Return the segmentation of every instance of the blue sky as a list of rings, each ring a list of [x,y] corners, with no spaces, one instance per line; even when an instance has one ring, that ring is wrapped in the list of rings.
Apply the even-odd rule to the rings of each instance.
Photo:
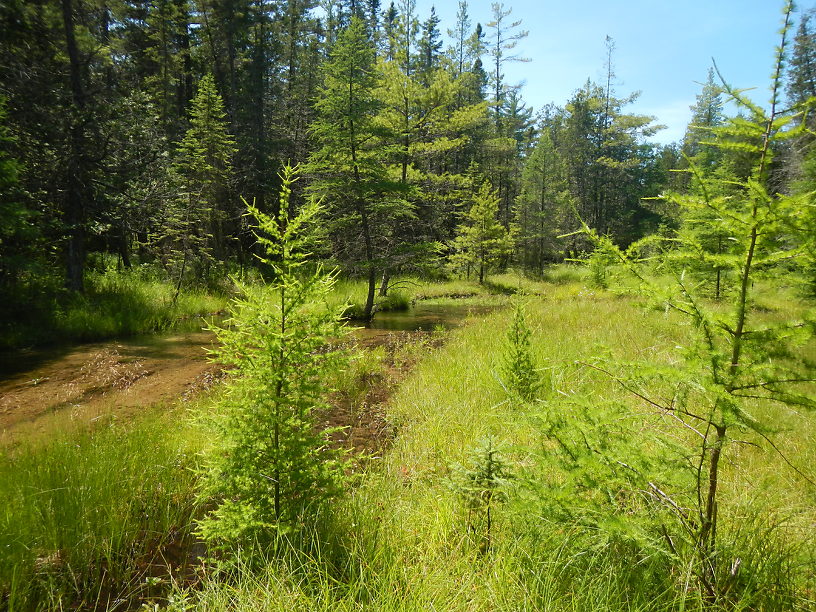
[[[504,6],[513,10],[508,21],[522,20],[521,29],[529,30],[529,36],[516,47],[520,55],[532,59],[529,63],[509,65],[505,72],[509,83],[524,83],[522,94],[526,102],[537,110],[551,101],[561,106],[589,78],[600,82],[604,71],[606,35],[613,37],[616,47],[613,62],[616,74],[616,92],[620,97],[641,90],[640,100],[628,107],[629,112],[653,115],[667,128],[653,137],[655,141],[666,143],[681,139],[690,118],[689,106],[693,104],[714,58],[728,83],[740,88],[757,88],[749,94],[756,102],[765,103],[769,97],[769,84],[782,16],[782,0],[506,0]],[[441,20],[443,33],[454,25],[459,0],[417,0],[417,15],[423,22],[434,5]],[[473,0],[468,3],[472,24],[492,21],[490,1]],[[803,9],[811,6],[803,0]]]

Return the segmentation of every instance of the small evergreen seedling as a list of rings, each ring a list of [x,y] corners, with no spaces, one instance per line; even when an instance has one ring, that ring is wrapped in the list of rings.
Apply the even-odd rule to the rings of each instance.
[[[471,453],[469,465],[453,464],[452,469],[452,483],[455,490],[464,501],[468,511],[467,527],[469,532],[474,534],[478,540],[480,554],[486,554],[492,545],[492,509],[494,505],[507,500],[506,486],[512,475],[509,466],[496,446],[493,436],[486,436]]]
[[[530,401],[534,399],[541,385],[540,377],[532,355],[531,340],[531,330],[527,324],[525,310],[522,302],[519,298],[515,303],[513,319],[507,334],[507,343],[501,373],[508,389],[512,394],[525,401]]]
[[[328,448],[328,432],[319,430],[313,416],[316,409],[325,407],[325,381],[330,371],[342,365],[343,355],[328,342],[343,335],[339,314],[326,308],[326,298],[334,282],[334,275],[307,266],[310,231],[320,210],[318,203],[310,200],[296,217],[288,218],[289,196],[298,170],[286,166],[281,174],[282,186],[279,217],[271,218],[250,205],[249,212],[257,221],[257,239],[268,255],[260,259],[275,271],[275,281],[262,287],[241,286],[244,296],[233,301],[226,327],[214,329],[222,345],[214,354],[221,363],[234,367],[216,426],[220,434],[219,447],[213,455],[202,498],[217,501],[217,508],[198,524],[202,537],[212,542],[238,543],[268,540],[307,523],[308,511],[341,492],[344,463],[340,454]]]

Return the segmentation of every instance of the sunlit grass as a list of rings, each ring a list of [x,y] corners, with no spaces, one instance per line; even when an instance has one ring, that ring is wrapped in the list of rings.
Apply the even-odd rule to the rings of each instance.
[[[75,605],[109,607],[115,599],[139,594],[145,586],[145,574],[150,563],[161,563],[162,547],[186,537],[195,507],[195,482],[191,470],[195,463],[196,445],[185,442],[185,430],[173,424],[177,417],[153,415],[135,423],[103,425],[95,431],[64,433],[53,431],[51,441],[0,450],[0,551],[0,598],[12,609],[58,609]]]
[[[515,402],[503,387],[500,368],[510,311],[470,317],[468,324],[450,333],[444,347],[427,351],[389,401],[386,414],[398,433],[391,446],[370,459],[341,502],[318,511],[311,528],[266,557],[241,553],[218,571],[212,570],[197,589],[175,588],[171,597],[178,609],[217,610],[564,610],[776,610],[816,606],[814,486],[787,464],[788,460],[811,478],[816,459],[816,424],[812,415],[768,404],[751,406],[777,427],[776,443],[784,458],[755,435],[730,446],[722,473],[720,542],[729,562],[740,557],[744,570],[740,584],[720,607],[706,602],[688,568],[629,540],[604,537],[579,521],[553,522],[530,501],[529,476],[557,481],[568,477],[554,468],[536,466],[548,446],[538,418],[545,411],[568,410],[573,398],[627,406],[632,445],[651,453],[667,423],[609,376],[587,365],[602,359],[605,368],[617,363],[676,364],[680,358],[679,347],[688,342],[690,327],[677,312],[643,308],[643,299],[587,286],[586,275],[567,266],[552,271],[551,281],[533,281],[506,274],[492,279],[492,288],[461,280],[436,285],[413,280],[398,289],[411,299],[450,303],[507,304],[506,291],[522,289],[543,389],[534,403]],[[181,502],[156,516],[155,533],[189,519],[192,477],[164,467],[184,455],[186,429],[175,423],[159,435],[154,429],[103,430],[96,443],[80,437],[77,450],[57,442],[54,461],[34,453],[25,465],[39,480],[23,479],[11,493],[16,505],[4,516],[34,516],[32,528],[10,530],[15,562],[26,571],[16,574],[0,564],[7,583],[31,598],[47,595],[46,586],[78,596],[64,581],[44,586],[38,569],[58,547],[55,534],[86,532],[85,540],[65,540],[87,559],[107,559],[94,522],[84,517],[73,530],[54,527],[48,503],[80,508],[79,493],[92,486],[101,492],[87,497],[88,507],[110,504],[113,515],[124,517],[144,498],[163,500],[171,489]],[[493,506],[492,547],[485,553],[470,525],[474,522],[457,491],[450,471],[488,434],[494,436],[518,478],[509,485],[507,501]],[[362,401],[365,381],[383,380],[384,350],[375,348],[330,382],[356,402]],[[773,294],[770,284],[759,287],[765,305],[761,316],[787,318],[812,305],[783,290]],[[101,473],[86,467],[91,459],[129,483],[127,501],[107,501],[113,490]],[[44,494],[45,506],[15,492],[23,486],[46,492],[60,479],[74,492],[63,501],[58,492]],[[341,280],[335,292],[339,304],[365,295],[363,283]],[[133,519],[117,518],[118,541],[128,541]],[[90,470],[87,481],[67,467],[57,471],[55,462]],[[165,483],[157,489],[144,484],[155,474]],[[130,437],[140,437],[148,442],[135,449]],[[72,516],[87,516],[86,507]],[[139,472],[130,461],[144,464]]]
[[[704,600],[692,575],[666,557],[641,550],[624,540],[597,538],[585,524],[551,523],[521,499],[522,481],[512,487],[509,501],[493,508],[494,545],[489,554],[482,554],[468,526],[469,517],[450,480],[451,464],[462,461],[483,435],[494,435],[521,476],[545,445],[535,417],[540,410],[565,410],[571,397],[597,398],[598,403],[615,402],[631,407],[632,442],[649,452],[663,421],[607,375],[587,366],[600,356],[615,361],[671,365],[679,359],[678,346],[687,341],[690,329],[676,312],[644,308],[640,300],[589,287],[566,269],[558,283],[534,283],[509,276],[494,279],[494,285],[524,287],[534,348],[544,384],[537,403],[515,404],[503,388],[499,366],[510,316],[506,311],[475,319],[451,335],[448,344],[424,358],[389,403],[388,414],[400,432],[393,445],[322,524],[319,546],[297,544],[290,556],[270,560],[264,571],[238,569],[229,589],[215,576],[189,600],[201,609],[390,610],[717,610],[782,609],[792,596],[804,610],[813,603],[813,525],[816,520],[810,485],[767,446],[736,445],[723,472],[721,538],[724,554],[741,556],[746,573],[740,588],[719,606]],[[785,432],[779,448],[802,468],[816,464],[813,417],[762,405]],[[462,282],[417,290],[440,297],[455,291],[464,294],[469,287]],[[790,309],[781,293],[776,301],[769,299],[769,311],[781,316]],[[563,478],[554,471],[543,478]]]
[[[156,332],[187,325],[201,326],[199,317],[222,311],[226,305],[229,296],[209,293],[202,289],[189,289],[181,291],[176,298],[174,284],[137,271],[121,271],[109,270],[105,273],[89,272],[86,279],[86,290],[84,294],[69,294],[58,288],[53,287],[35,291],[32,287],[32,300],[26,308],[15,311],[14,320],[6,320],[0,327],[0,349],[41,344],[90,341]]]

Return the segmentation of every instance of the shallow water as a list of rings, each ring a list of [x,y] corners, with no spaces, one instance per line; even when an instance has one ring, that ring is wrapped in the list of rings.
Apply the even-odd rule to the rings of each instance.
[[[0,444],[30,435],[87,423],[103,417],[129,416],[148,406],[183,400],[208,387],[217,379],[219,368],[207,360],[207,349],[214,348],[214,333],[200,328],[111,341],[24,350],[0,354]],[[494,310],[495,306],[459,304],[419,304],[406,312],[379,312],[368,325],[356,328],[353,333],[364,346],[377,346],[396,332],[429,332],[456,327],[472,316],[481,316]]]
[[[440,329],[448,329],[460,325],[469,317],[480,316],[495,310],[495,306],[460,304],[425,304],[421,303],[406,311],[390,312],[379,312],[365,328],[371,330],[410,331],[432,331]]]

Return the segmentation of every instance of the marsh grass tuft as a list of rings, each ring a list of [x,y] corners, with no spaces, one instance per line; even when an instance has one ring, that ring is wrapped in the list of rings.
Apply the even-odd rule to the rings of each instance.
[[[168,418],[150,417],[130,425],[111,424],[92,432],[57,435],[48,443],[1,450],[0,455],[0,551],[0,599],[11,609],[111,606],[114,598],[137,599],[148,585],[143,579],[152,564],[163,564],[162,551],[171,544],[177,544],[188,534],[195,507],[195,486],[190,472],[195,463],[195,450],[184,448],[183,433],[177,428],[168,426]]]

